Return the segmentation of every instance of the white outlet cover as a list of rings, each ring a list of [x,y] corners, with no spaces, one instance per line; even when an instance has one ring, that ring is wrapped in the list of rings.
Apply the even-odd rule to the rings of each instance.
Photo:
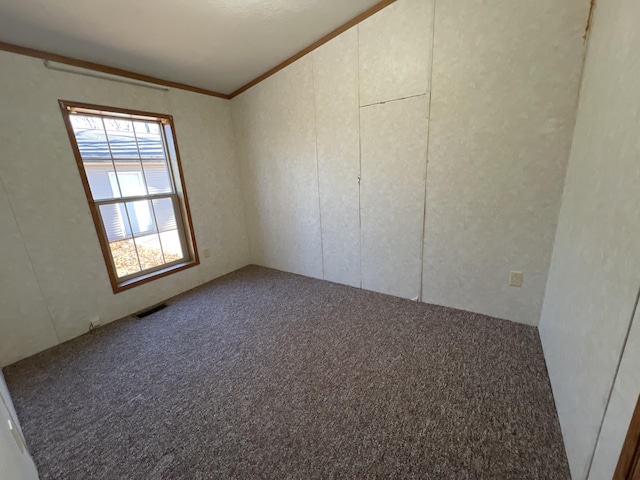
[[[202,251],[203,257],[205,258],[209,258],[211,254],[209,248],[204,248]]]
[[[100,326],[102,322],[101,321],[99,316],[95,316],[90,319],[90,329],[96,328],[96,327]]]
[[[17,429],[13,424],[11,420],[7,420],[8,426],[9,429],[15,441],[18,446],[21,453],[24,453],[25,449],[25,445],[24,444],[21,436]]]
[[[516,287],[520,287],[522,286],[523,278],[523,273],[518,271],[512,271],[511,273],[510,271],[509,281],[509,285],[512,286]]]

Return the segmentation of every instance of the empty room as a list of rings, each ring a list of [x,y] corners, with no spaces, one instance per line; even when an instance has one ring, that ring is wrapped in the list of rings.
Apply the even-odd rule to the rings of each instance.
[[[640,5],[637,0],[227,0],[158,1],[0,0],[0,480],[398,479],[640,480],[640,112]]]

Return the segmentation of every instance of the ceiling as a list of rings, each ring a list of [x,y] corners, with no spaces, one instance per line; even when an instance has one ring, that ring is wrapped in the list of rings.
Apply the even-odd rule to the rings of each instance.
[[[231,93],[376,4],[378,0],[57,0],[0,0],[0,41],[105,65],[227,94]]]

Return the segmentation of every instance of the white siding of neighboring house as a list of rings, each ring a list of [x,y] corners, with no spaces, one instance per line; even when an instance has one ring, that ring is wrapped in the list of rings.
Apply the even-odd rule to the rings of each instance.
[[[118,198],[118,193],[113,191],[110,175],[115,174],[111,161],[85,163],[85,170],[94,198]],[[126,220],[118,205],[102,206],[101,210],[108,240],[113,241],[123,240],[131,236],[130,230],[126,224]],[[170,181],[168,177],[165,163],[145,160],[143,177],[149,189],[149,193],[167,193],[170,187]],[[175,220],[169,202],[155,202],[154,205],[158,228],[162,231],[175,228]],[[142,174],[139,160],[127,162],[116,162],[116,168],[119,174],[136,172]]]

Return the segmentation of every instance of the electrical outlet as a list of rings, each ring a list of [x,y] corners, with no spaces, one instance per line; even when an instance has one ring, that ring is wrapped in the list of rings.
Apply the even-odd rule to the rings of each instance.
[[[209,248],[203,248],[202,253],[203,257],[205,258],[209,258],[211,254]]]
[[[518,271],[512,271],[510,272],[509,281],[509,285],[512,286],[517,287],[521,287],[523,282],[523,273]]]

